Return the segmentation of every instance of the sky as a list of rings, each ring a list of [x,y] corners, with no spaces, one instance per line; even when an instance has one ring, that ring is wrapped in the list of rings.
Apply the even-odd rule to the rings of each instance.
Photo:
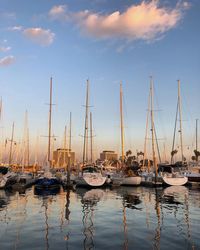
[[[37,136],[39,141],[38,148],[40,152],[45,153],[47,148],[48,122],[48,110],[49,96],[49,87],[50,77],[53,77],[53,104],[52,121],[53,133],[56,139],[53,144],[53,148],[62,147],[65,124],[69,127],[69,113],[72,112],[72,148],[79,158],[82,155],[85,111],[83,106],[85,102],[87,78],[90,83],[90,109],[93,115],[94,154],[97,158],[101,150],[114,150],[120,153],[119,87],[121,81],[123,86],[123,101],[125,136],[125,150],[131,149],[133,153],[144,150],[144,142],[150,80],[149,76],[153,76],[155,99],[155,123],[161,153],[166,148],[168,156],[171,149],[177,99],[177,79],[181,81],[184,154],[190,156],[194,148],[195,136],[195,119],[200,119],[200,100],[199,96],[200,84],[200,34],[199,30],[200,22],[200,4],[198,0],[178,1],[96,0],[62,0],[58,1],[52,0],[29,1],[25,0],[0,0],[0,95],[2,99],[1,134],[3,147],[5,138],[10,138],[11,134],[12,123],[15,122],[14,140],[20,145],[24,132],[25,111],[28,110],[28,123],[33,159]],[[177,140],[176,147],[180,146]]]

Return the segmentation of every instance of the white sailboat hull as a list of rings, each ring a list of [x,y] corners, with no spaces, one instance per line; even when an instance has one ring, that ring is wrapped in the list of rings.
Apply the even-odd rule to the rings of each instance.
[[[163,179],[164,183],[170,186],[180,186],[184,185],[188,182],[188,178],[183,176],[184,177],[176,177],[168,176],[164,176]]]
[[[122,185],[137,186],[141,184],[142,178],[139,176],[134,176],[130,177],[124,177],[122,180],[121,185]]]
[[[83,186],[98,187],[103,186],[105,184],[107,177],[103,177],[101,174],[97,173],[84,173],[83,176],[78,177],[75,182],[76,182],[77,187],[78,186]]]
[[[94,187],[98,187],[104,185],[106,181],[106,177],[100,176],[102,175],[91,174],[89,175],[84,175],[83,178],[88,185]]]

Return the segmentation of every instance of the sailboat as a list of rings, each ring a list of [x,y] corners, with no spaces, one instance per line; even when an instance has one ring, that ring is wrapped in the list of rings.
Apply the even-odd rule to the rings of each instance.
[[[98,187],[104,185],[106,181],[107,177],[102,176],[102,175],[98,168],[93,165],[92,152],[92,135],[90,136],[91,138],[91,159],[90,164],[88,164],[89,160],[88,159],[88,121],[89,101],[89,80],[87,80],[86,98],[86,102],[85,109],[86,107],[85,114],[85,123],[84,136],[83,155],[83,162],[82,171],[75,181],[77,186],[96,187]],[[90,119],[91,130],[89,131],[92,131],[92,124]]]
[[[146,146],[147,134],[148,128],[149,116],[150,114],[151,128],[151,140],[152,158],[152,169],[150,169],[150,165],[149,167],[151,161],[147,160],[148,162],[148,170],[146,173],[145,171],[141,173],[143,185],[152,186],[154,187],[161,186],[163,182],[158,173],[157,162],[155,148],[155,140],[156,134],[155,130],[154,117],[154,104],[153,85],[153,80],[151,76],[150,78],[150,88],[148,104],[148,110],[146,123],[146,127],[145,142],[144,147],[143,164],[142,168],[143,170],[145,165],[146,159],[145,161],[146,153]]]
[[[51,137],[52,139],[51,132],[51,125],[52,107],[52,76],[50,79],[50,94],[49,113],[49,121],[48,126],[49,124],[48,144],[48,156],[47,154],[48,160],[47,166],[44,167],[44,174],[37,179],[35,184],[35,188],[38,189],[59,189],[60,187],[60,182],[56,176],[52,174],[50,170],[51,168]]]
[[[159,169],[160,173],[162,176],[162,177],[164,184],[171,186],[178,186],[185,185],[188,181],[188,177],[184,176],[180,171],[180,169],[178,165],[172,163],[172,157],[171,160],[171,164],[160,164]],[[174,152],[175,136],[176,130],[176,126],[178,115],[179,113],[179,129],[180,134],[181,154],[181,164],[183,167],[185,160],[184,161],[183,149],[183,145],[182,126],[182,121],[181,104],[180,85],[180,80],[178,80],[178,98],[176,114],[175,122],[174,135],[172,148],[172,152]]]
[[[188,178],[188,181],[191,183],[199,183],[200,181],[200,162],[198,160],[199,156],[198,145],[198,119],[196,119],[196,146],[194,151],[195,155],[195,156],[191,157],[195,159],[195,164],[194,162],[189,164],[188,165],[188,169],[185,174]]]
[[[25,171],[25,166],[29,166],[29,136],[28,119],[28,113],[26,110],[25,115],[25,123],[24,130],[23,147],[23,156],[22,169],[20,173],[18,173],[18,176],[16,184],[12,187],[15,189],[24,189],[29,187],[33,185],[35,180],[34,181],[33,175],[32,173],[26,172]]]
[[[8,188],[12,188],[12,186],[16,183],[17,179],[17,174],[15,173],[11,170],[12,156],[12,151],[14,139],[14,123],[13,121],[12,128],[12,135],[10,140],[10,144],[9,161],[9,166],[0,166],[0,189]]]
[[[73,173],[72,174],[70,170],[71,160],[71,111],[70,113],[70,122],[69,139],[69,147],[67,150],[66,136],[67,138],[67,126],[65,126],[64,135],[64,145],[63,159],[63,163],[62,167],[64,168],[64,172],[61,173],[61,177],[60,177],[62,185],[64,188],[71,187],[73,185],[76,178],[76,177]]]
[[[120,185],[137,186],[141,184],[141,182],[142,178],[138,175],[134,173],[131,170],[131,174],[127,174],[129,175],[123,173],[121,176],[114,175],[111,177],[114,184],[117,183],[115,182],[122,184]],[[120,83],[120,119],[121,137],[121,144],[122,164],[123,172],[126,168],[124,162],[125,157],[124,152],[124,132],[123,115],[123,98],[122,83]]]

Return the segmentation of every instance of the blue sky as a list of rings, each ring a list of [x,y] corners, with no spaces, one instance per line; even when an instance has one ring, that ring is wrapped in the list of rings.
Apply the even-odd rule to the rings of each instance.
[[[154,114],[158,137],[165,138],[166,147],[171,149],[174,122],[177,96],[177,79],[181,79],[181,85],[183,108],[183,123],[185,154],[189,153],[188,147],[194,143],[195,119],[200,117],[200,108],[199,89],[200,79],[199,74],[200,62],[199,58],[200,46],[199,18],[200,5],[198,0],[184,1],[162,1],[98,0],[50,1],[0,0],[0,90],[3,101],[2,134],[6,137],[10,137],[12,122],[15,121],[16,127],[15,140],[20,141],[23,135],[24,118],[25,110],[28,110],[31,144],[35,144],[36,135],[47,135],[48,108],[45,104],[49,98],[49,78],[53,76],[53,102],[57,105],[53,106],[53,133],[58,136],[54,147],[61,145],[65,124],[69,122],[69,112],[72,112],[73,135],[72,142],[77,155],[81,155],[82,149],[82,139],[84,120],[84,110],[82,106],[85,102],[86,78],[90,79],[90,101],[92,106],[93,117],[95,152],[97,156],[102,149],[120,150],[119,109],[119,82],[123,82],[124,100],[125,137],[126,149],[143,150],[146,116],[149,88],[149,75],[154,76],[156,109],[162,110]],[[44,152],[46,139],[40,136],[40,141]],[[163,139],[160,143],[162,151]]]

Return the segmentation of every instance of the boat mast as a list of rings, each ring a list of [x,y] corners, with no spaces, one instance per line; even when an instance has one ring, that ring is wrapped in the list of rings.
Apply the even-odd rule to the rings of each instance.
[[[29,166],[30,162],[30,157],[29,144],[29,128],[27,128],[27,166]]]
[[[124,163],[124,132],[123,117],[123,101],[122,97],[123,98],[122,83],[121,81],[120,84],[120,119],[121,135],[121,145],[122,163]]]
[[[65,168],[65,172],[67,170],[66,167],[67,166],[66,159],[66,144],[67,130],[67,126],[65,126],[64,133],[64,151],[63,164]]]
[[[3,163],[3,148],[1,144],[0,158],[0,162]],[[2,98],[1,96],[0,107],[0,121],[2,121]]]
[[[35,161],[34,165],[36,166],[39,165],[38,159],[39,157],[38,158],[39,146],[39,132],[37,132],[36,140],[35,145]]]
[[[0,103],[0,121],[2,118],[2,98],[1,96]]]
[[[51,127],[52,111],[52,76],[50,79],[50,95],[49,110],[49,117],[48,128],[49,126],[48,131],[49,131],[48,138],[48,161],[50,168],[51,166]]]
[[[83,155],[83,164],[85,164],[85,161],[88,162],[88,118],[89,102],[89,80],[87,80],[86,96],[86,102],[85,109],[86,107],[85,114],[85,121],[84,136],[84,140]]]
[[[155,152],[154,135],[155,137],[154,130],[154,112],[153,108],[154,104],[153,87],[153,80],[151,75],[150,80],[150,84],[151,100],[151,113],[150,111],[151,115],[151,129],[152,145],[152,150],[153,162],[155,169],[156,178],[155,179],[157,182],[157,174],[158,176],[157,170],[157,166]]]
[[[198,119],[196,119],[196,151],[198,151]]]
[[[146,148],[147,140],[148,128],[149,118],[150,104],[150,100],[151,92],[149,92],[148,103],[147,115],[146,120],[146,126],[145,137],[144,148],[143,163],[142,169],[143,168],[144,170],[146,155],[146,150],[147,152]],[[148,172],[150,172],[149,165],[148,163]]]
[[[92,131],[93,133],[92,129],[93,131],[92,124],[92,112],[90,112],[90,146],[91,160],[91,164],[93,161],[93,134]]]
[[[29,136],[28,121],[28,112],[26,109],[25,114],[24,129],[23,148],[24,146],[23,151],[23,157],[22,172],[24,172],[24,169],[26,165],[29,166]]]
[[[10,143],[11,141],[10,147],[9,160],[9,167],[11,165],[12,159],[12,149],[13,145],[14,131],[14,123],[13,121],[12,129],[12,133]]]
[[[179,104],[178,106],[178,100],[177,102],[176,114],[175,121],[174,131],[173,140],[172,146],[171,157],[171,165],[173,162],[174,149],[175,143],[176,132],[177,122],[178,112],[178,108]]]
[[[179,117],[179,122],[180,128],[179,126],[180,138],[181,150],[181,154],[182,162],[184,162],[183,148],[183,144],[182,129],[182,117],[181,106],[181,102],[180,87],[180,80],[178,80],[178,101]]]
[[[71,151],[71,137],[72,123],[72,114],[70,111],[70,124],[69,137],[69,151]]]

